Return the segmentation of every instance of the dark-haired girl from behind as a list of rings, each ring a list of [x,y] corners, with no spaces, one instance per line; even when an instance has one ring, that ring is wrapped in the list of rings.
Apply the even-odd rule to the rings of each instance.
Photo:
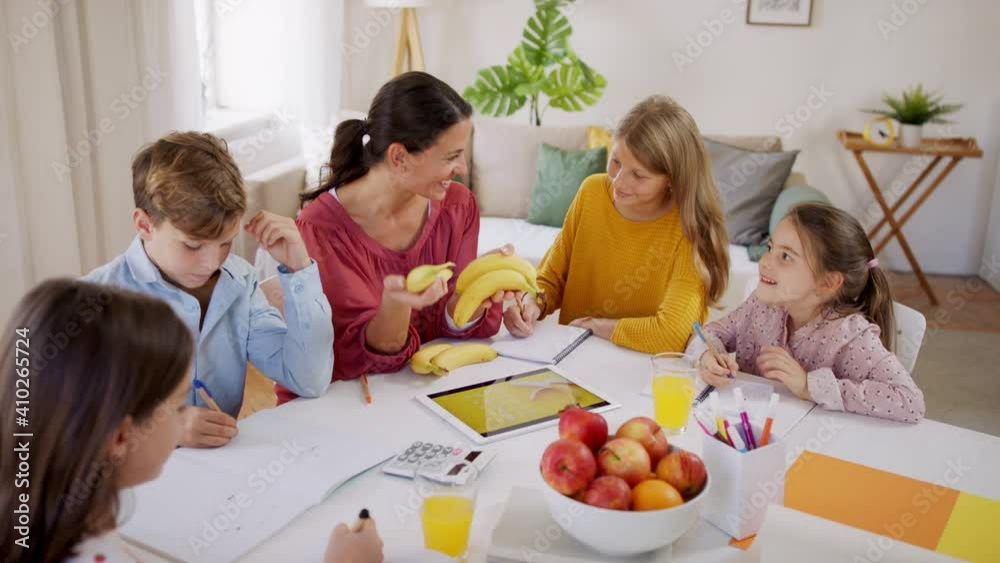
[[[23,563],[116,563],[140,561],[117,533],[119,491],[155,479],[181,439],[186,398],[191,389],[193,342],[190,330],[164,301],[142,294],[76,280],[50,280],[39,285],[22,298],[0,340],[0,409],[9,415],[0,418],[0,472],[5,484],[0,489],[0,505],[14,519],[0,531],[0,561]],[[383,546],[371,519],[355,533],[340,525],[333,532],[324,562],[381,561]],[[27,389],[29,404],[22,416],[29,422],[22,428],[14,415],[20,395],[14,389]]]

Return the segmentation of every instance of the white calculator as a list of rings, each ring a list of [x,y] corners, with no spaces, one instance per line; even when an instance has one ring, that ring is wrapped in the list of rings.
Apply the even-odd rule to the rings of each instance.
[[[451,480],[458,482],[463,482],[468,473],[462,470],[468,465],[472,465],[481,473],[485,467],[496,455],[496,451],[488,449],[475,449],[437,444],[429,442],[416,441],[405,450],[384,465],[382,471],[387,474],[411,479],[415,477],[417,469],[424,464],[433,463],[440,468],[440,479]]]

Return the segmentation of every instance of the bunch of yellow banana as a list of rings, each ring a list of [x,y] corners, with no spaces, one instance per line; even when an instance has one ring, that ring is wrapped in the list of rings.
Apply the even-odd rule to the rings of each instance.
[[[535,267],[525,259],[517,256],[496,253],[483,256],[471,262],[461,273],[456,282],[456,292],[459,297],[455,308],[454,319],[457,325],[461,326],[467,323],[480,305],[498,291],[522,291],[536,297],[540,291],[537,285],[537,273]]]
[[[492,361],[498,354],[493,348],[485,344],[477,343],[459,345],[443,344],[436,344],[423,347],[410,360],[411,369],[418,374],[432,374],[440,376],[446,375],[451,371],[467,365]]]
[[[454,274],[452,270],[456,264],[452,262],[448,262],[440,265],[423,265],[412,269],[408,274],[406,278],[406,290],[412,293],[420,293],[427,289],[436,279],[440,278],[447,282]]]

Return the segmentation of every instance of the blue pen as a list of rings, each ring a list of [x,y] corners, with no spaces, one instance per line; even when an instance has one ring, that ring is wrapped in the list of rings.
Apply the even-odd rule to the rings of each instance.
[[[694,331],[702,342],[706,344],[710,352],[718,359],[721,357],[720,355],[702,333],[700,323],[696,321],[694,324]],[[714,385],[707,385],[695,399],[693,403],[694,405],[698,405],[707,398],[710,393],[715,390]],[[734,379],[733,375],[730,371],[727,375],[729,379]]]

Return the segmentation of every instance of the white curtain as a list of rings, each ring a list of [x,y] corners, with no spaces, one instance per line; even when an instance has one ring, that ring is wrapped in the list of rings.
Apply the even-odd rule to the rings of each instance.
[[[0,168],[0,263],[5,264],[0,293],[0,323],[6,320],[19,296],[38,282],[52,276],[79,276],[123,251],[134,234],[130,217],[132,205],[130,163],[132,155],[143,144],[173,129],[193,129],[201,127],[201,98],[192,3],[179,1],[125,0],[31,2],[0,0],[0,28],[7,39],[0,44]]]

